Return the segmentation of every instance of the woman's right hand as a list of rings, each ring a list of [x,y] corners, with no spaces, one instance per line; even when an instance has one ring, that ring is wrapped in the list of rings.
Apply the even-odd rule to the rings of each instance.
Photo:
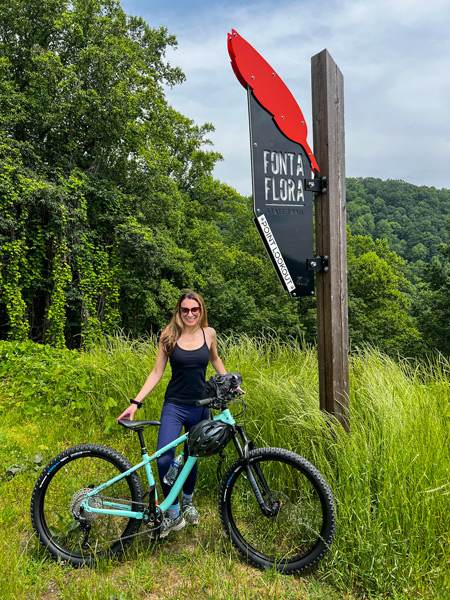
[[[138,407],[136,404],[130,404],[130,405],[117,419],[117,421],[124,419],[134,420],[134,416]]]

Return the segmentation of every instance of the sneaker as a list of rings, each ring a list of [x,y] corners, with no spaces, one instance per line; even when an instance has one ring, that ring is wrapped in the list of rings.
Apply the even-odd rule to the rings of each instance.
[[[182,509],[186,522],[194,525],[198,525],[200,521],[200,517],[197,511],[191,502],[183,502]]]
[[[185,527],[186,522],[181,511],[177,518],[172,519],[169,517],[164,517],[161,527],[159,535],[160,538],[164,538],[172,531],[177,531]]]

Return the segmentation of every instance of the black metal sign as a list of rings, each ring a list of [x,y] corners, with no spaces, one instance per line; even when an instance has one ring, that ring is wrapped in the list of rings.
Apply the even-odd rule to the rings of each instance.
[[[307,261],[313,257],[313,213],[312,209],[313,193],[308,185],[311,180],[311,166],[310,161],[302,145],[292,141],[281,132],[270,113],[260,105],[249,87],[248,94],[252,164],[253,192],[255,222],[280,280],[287,291],[293,296],[305,296],[314,294],[314,270],[308,270]]]

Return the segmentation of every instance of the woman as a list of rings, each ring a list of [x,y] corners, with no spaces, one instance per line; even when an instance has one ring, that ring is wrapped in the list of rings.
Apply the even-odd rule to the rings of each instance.
[[[118,419],[128,418],[133,419],[137,408],[162,378],[168,359],[172,370],[172,377],[167,387],[161,415],[157,446],[158,450],[180,436],[182,427],[187,431],[201,420],[209,417],[208,409],[196,406],[196,400],[201,398],[204,390],[206,371],[209,361],[219,375],[227,373],[217,351],[217,341],[215,329],[208,327],[206,307],[203,298],[193,291],[187,291],[181,295],[177,302],[172,318],[168,326],[164,329],[160,338],[156,360],[153,369],[136,397]],[[178,502],[170,507],[161,527],[160,537],[165,537],[172,531],[176,531],[184,527],[186,521],[193,524],[198,524],[200,519],[197,511],[193,505],[192,500],[197,473],[197,462],[183,486],[181,511]],[[163,478],[170,466],[175,454],[174,448],[157,459],[159,477],[164,496],[168,495],[171,488],[164,483]]]

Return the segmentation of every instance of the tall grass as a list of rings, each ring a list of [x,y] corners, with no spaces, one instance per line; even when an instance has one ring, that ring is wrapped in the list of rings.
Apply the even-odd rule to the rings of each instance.
[[[424,365],[412,365],[406,361],[395,361],[373,349],[365,349],[352,354],[350,362],[350,435],[345,434],[339,425],[320,411],[318,405],[317,359],[313,351],[301,351],[294,346],[271,341],[266,351],[246,340],[228,353],[232,368],[234,359],[244,372],[244,382],[248,385],[249,427],[259,444],[286,447],[304,455],[326,476],[335,494],[338,512],[338,531],[335,545],[322,573],[341,587],[359,589],[372,594],[449,598],[450,590],[450,363],[444,359]]]
[[[266,339],[228,338],[221,341],[220,353],[228,370],[242,373],[247,405],[245,420],[248,433],[258,445],[284,447],[299,453],[312,462],[327,478],[336,499],[338,528],[335,542],[329,554],[308,581],[328,584],[328,593],[309,597],[329,597],[333,588],[337,598],[450,598],[450,364],[445,358],[421,365],[391,359],[371,348],[356,351],[350,358],[350,433],[346,434],[332,418],[319,410],[317,360],[314,349],[300,349],[295,342],[284,342],[273,336]],[[140,388],[152,367],[156,354],[155,339],[133,342],[119,336],[108,340],[80,357],[79,371],[89,373],[89,385],[77,402],[69,402],[63,436],[61,426],[49,430],[44,422],[33,416],[33,439],[27,439],[24,431],[17,426],[0,428],[4,440],[0,454],[3,461],[24,447],[41,451],[48,458],[65,446],[88,441],[113,445],[133,460],[138,459],[134,438],[113,425],[115,419]],[[202,504],[214,512],[217,484],[215,478],[216,456],[200,462],[198,486]],[[164,380],[147,399],[139,417],[159,418],[168,371]],[[18,507],[2,508],[0,516],[7,523],[22,523],[24,540],[30,536],[28,516],[22,514],[28,498]],[[36,476],[30,468],[14,478],[19,482],[22,475],[27,495]],[[32,572],[26,548],[20,559],[21,570]],[[156,431],[147,436],[148,447],[155,443]],[[14,485],[12,480],[5,483],[9,499]],[[14,552],[7,561],[19,560]],[[209,546],[213,556],[218,544]],[[280,593],[277,598],[291,597]]]

